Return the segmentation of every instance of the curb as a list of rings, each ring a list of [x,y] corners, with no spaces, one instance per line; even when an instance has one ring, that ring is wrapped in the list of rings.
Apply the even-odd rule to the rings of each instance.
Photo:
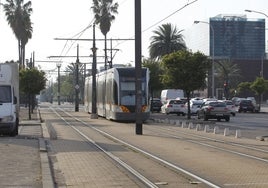
[[[47,145],[46,145],[48,137],[48,132],[45,123],[41,123],[41,126],[43,137],[39,138],[39,147],[41,163],[42,175],[42,183],[44,188],[49,187],[53,188],[54,186],[55,188],[54,183],[52,173],[51,171],[49,159],[47,149]]]
[[[38,107],[38,112],[37,116],[41,123],[41,134],[42,136],[38,139],[39,141],[39,148],[41,164],[42,182],[43,188],[53,188],[55,187],[53,179],[52,172],[50,166],[51,166],[50,164],[47,147],[47,143],[49,139],[49,135],[48,130],[45,123],[43,123],[43,120],[42,120],[39,108]]]

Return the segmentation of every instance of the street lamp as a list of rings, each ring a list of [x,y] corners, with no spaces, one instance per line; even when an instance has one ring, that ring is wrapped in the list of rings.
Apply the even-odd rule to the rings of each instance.
[[[59,63],[57,63],[58,73],[58,91],[57,95],[58,101],[58,105],[60,105],[60,70],[61,64]]]
[[[247,12],[251,12],[261,14],[268,18],[268,15],[262,12],[257,11],[253,10],[249,10],[248,9],[244,10]]]
[[[77,57],[75,65],[75,112],[78,112],[79,110],[79,63],[80,65],[79,58],[79,46],[77,43]]]
[[[263,79],[264,74],[263,76],[264,69],[263,71],[263,63],[264,59],[263,61],[264,57],[265,56],[266,56],[265,52],[264,52],[261,58],[262,58],[261,61],[261,71],[260,75]],[[251,10],[246,9],[245,11],[247,12],[251,12],[264,15],[267,19],[268,17],[268,15],[264,13],[259,11]],[[261,101],[263,101],[263,93],[261,96]]]
[[[265,52],[262,54],[261,61],[261,69],[260,76],[263,77],[263,62],[266,55]],[[253,10],[249,10],[247,9],[244,11],[249,12],[250,12],[264,15],[267,19],[268,17],[268,15],[262,12],[257,11]]]
[[[212,41],[212,83],[211,90],[212,92],[211,93],[213,98],[215,95],[214,93],[215,89],[215,85],[214,70],[214,47],[215,49],[214,43],[214,39],[215,41],[214,36],[215,38],[214,33],[214,29],[212,25],[208,22],[202,21],[194,21],[194,24],[203,23],[208,24],[210,27],[212,31],[212,38],[213,36]]]

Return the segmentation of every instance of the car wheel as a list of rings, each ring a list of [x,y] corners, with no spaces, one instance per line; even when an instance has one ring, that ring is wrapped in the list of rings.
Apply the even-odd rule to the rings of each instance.
[[[230,121],[230,117],[228,116],[229,117],[225,117],[226,122],[229,122]]]
[[[217,121],[221,121],[221,118],[217,118]]]

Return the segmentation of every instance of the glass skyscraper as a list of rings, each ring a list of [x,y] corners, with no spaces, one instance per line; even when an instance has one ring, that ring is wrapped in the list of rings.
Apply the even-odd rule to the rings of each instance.
[[[235,60],[252,60],[263,59],[265,52],[265,19],[249,19],[244,15],[225,15],[221,14],[216,16],[209,19],[210,29],[210,35],[209,33],[210,41],[210,55],[212,55],[212,50],[214,49],[214,55],[215,59],[219,58],[223,58]],[[213,36],[214,38],[214,47],[213,46]]]

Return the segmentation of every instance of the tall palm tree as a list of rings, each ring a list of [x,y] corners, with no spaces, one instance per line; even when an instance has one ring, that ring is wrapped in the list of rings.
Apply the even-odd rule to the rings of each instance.
[[[163,26],[159,26],[157,30],[153,31],[155,35],[151,37],[151,42],[149,48],[150,57],[158,59],[167,54],[181,50],[185,50],[186,49],[186,45],[182,34],[181,35],[182,30],[178,31],[176,27],[169,23],[165,24],[161,25]]]
[[[110,30],[112,20],[113,22],[115,18],[116,17],[112,14],[117,14],[118,12],[117,10],[119,5],[117,4],[119,3],[113,3],[113,0],[93,0],[93,6],[91,7],[95,15],[95,23],[99,25],[100,27],[100,29],[105,38],[105,71],[107,68],[107,34]]]
[[[32,12],[32,10],[31,5],[32,5],[31,1],[28,1],[28,2],[24,4],[24,0],[6,0],[7,4],[4,4],[4,9],[7,21],[16,37],[18,41],[18,48],[19,56],[20,68],[24,67],[25,61],[25,47],[28,42],[28,40],[32,37],[33,27],[32,29],[32,24],[30,16]]]
[[[217,75],[216,77],[218,81],[217,87],[221,88],[224,87],[225,97],[229,98],[229,90],[232,89],[236,88],[239,82],[240,82],[241,74],[241,70],[238,66],[238,65],[231,62],[227,60],[220,60],[222,61],[217,61],[215,65],[216,65],[215,67]]]

